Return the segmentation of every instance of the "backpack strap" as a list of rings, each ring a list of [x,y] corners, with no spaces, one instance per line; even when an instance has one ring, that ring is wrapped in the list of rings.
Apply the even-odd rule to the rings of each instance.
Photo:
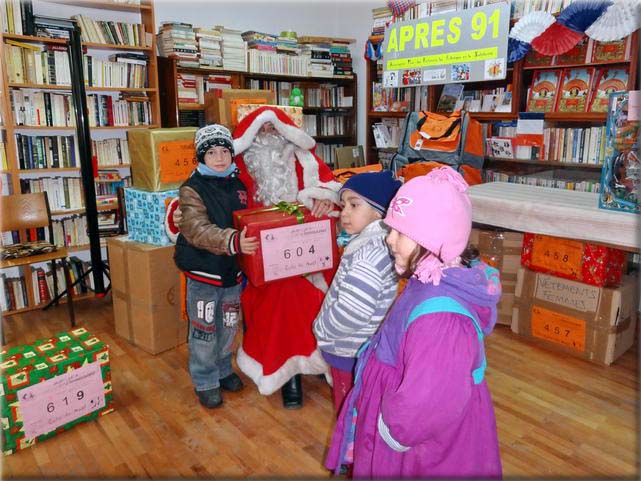
[[[472,375],[475,384],[479,384],[483,381],[485,370],[487,365],[484,350],[483,340],[484,335],[477,321],[467,309],[457,301],[450,297],[444,296],[430,298],[424,301],[414,308],[411,312],[407,322],[406,330],[414,320],[423,315],[440,312],[445,312],[461,314],[471,319],[476,330],[481,349],[480,350],[482,357],[481,365],[477,368],[473,370]]]

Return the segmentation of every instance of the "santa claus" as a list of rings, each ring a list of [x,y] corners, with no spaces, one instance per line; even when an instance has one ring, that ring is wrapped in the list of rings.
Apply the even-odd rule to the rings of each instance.
[[[302,405],[301,374],[325,374],[327,367],[316,347],[316,341],[312,331],[312,324],[319,310],[331,279],[331,273],[326,272],[274,281],[260,287],[248,283],[241,297],[245,326],[243,341],[237,355],[237,363],[240,369],[255,382],[261,394],[268,395],[282,387],[283,403],[286,408],[296,408]],[[246,186],[248,193],[248,207],[270,206],[282,201],[303,203],[317,216],[327,215],[339,201],[338,192],[341,184],[335,181],[328,166],[314,154],[315,140],[302,130],[281,109],[264,105],[242,119],[234,131],[235,162],[240,172],[239,178]],[[180,215],[176,216],[172,212],[175,206],[168,208],[168,228],[171,234],[177,234],[178,229],[172,225],[171,218],[179,224]]]

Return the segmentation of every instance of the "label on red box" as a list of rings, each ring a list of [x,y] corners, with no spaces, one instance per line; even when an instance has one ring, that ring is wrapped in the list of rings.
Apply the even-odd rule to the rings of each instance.
[[[105,397],[101,371],[101,366],[99,362],[93,362],[48,380],[20,390],[17,394],[20,404],[25,435],[25,439],[31,439],[54,430],[59,427],[105,406]]]
[[[308,223],[263,230],[260,234],[265,282],[302,274],[324,270],[332,266],[333,259],[331,223],[328,219]]]

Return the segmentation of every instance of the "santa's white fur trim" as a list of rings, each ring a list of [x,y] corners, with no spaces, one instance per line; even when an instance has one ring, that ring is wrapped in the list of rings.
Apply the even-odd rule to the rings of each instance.
[[[290,358],[275,372],[267,376],[263,375],[263,369],[261,364],[245,353],[242,346],[238,348],[236,360],[240,370],[254,381],[261,395],[270,395],[280,388],[290,379],[297,374],[323,374],[327,376],[329,369],[318,348],[309,356],[295,356]]]
[[[309,150],[313,148],[316,144],[315,140],[304,131],[298,127],[286,124],[280,120],[274,111],[270,110],[265,110],[258,115],[251,123],[245,132],[242,133],[240,137],[234,139],[234,149],[235,155],[241,154],[250,147],[259,131],[265,123],[271,122],[275,128],[281,135],[301,149]]]
[[[328,286],[323,273],[319,272],[315,273],[304,276],[312,285],[318,289],[324,294],[326,294],[328,290]]]
[[[335,183],[333,182],[321,183],[319,186],[306,188],[300,191],[299,192],[297,197],[300,202],[310,209],[312,208],[313,202],[315,199],[322,200],[329,200],[338,206],[339,202],[338,190],[333,190],[332,186],[324,187],[325,185]],[[336,182],[337,184],[341,184]]]

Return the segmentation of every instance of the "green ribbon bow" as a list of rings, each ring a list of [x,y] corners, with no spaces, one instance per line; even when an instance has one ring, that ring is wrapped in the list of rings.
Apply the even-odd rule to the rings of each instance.
[[[290,215],[296,215],[297,223],[301,224],[304,220],[304,213],[300,210],[301,204],[295,204],[284,201],[281,201],[276,204],[276,209],[281,211]]]

